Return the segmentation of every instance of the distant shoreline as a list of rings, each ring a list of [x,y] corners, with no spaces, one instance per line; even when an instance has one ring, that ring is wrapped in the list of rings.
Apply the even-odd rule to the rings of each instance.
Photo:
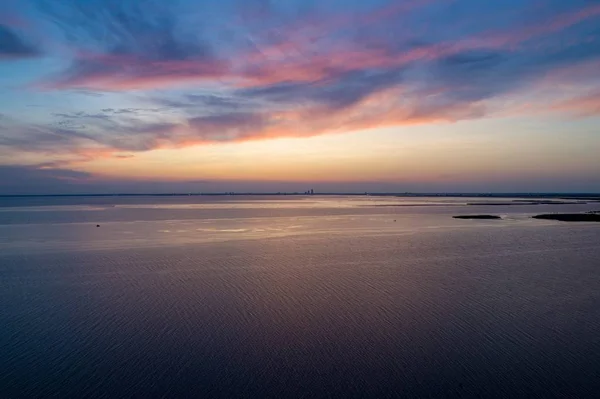
[[[175,197],[198,196],[301,196],[305,197],[324,196],[362,196],[385,197],[399,197],[403,198],[420,197],[435,197],[458,198],[462,197],[471,198],[546,198],[576,200],[600,201],[600,193],[364,193],[326,192],[310,194],[294,192],[217,192],[215,193],[122,193],[100,194],[0,194],[0,198],[16,198],[20,197],[24,198],[47,197]]]
[[[582,213],[568,213],[546,214],[542,214],[533,216],[531,217],[535,219],[546,220],[553,220],[565,222],[600,222],[600,213],[593,211],[592,212]]]

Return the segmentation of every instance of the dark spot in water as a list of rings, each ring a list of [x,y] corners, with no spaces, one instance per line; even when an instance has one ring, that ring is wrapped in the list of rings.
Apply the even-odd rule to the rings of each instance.
[[[483,219],[490,220],[501,219],[501,217],[500,216],[492,215],[460,215],[456,216],[453,216],[453,218],[458,219]]]
[[[533,216],[534,219],[555,220],[559,221],[574,222],[600,222],[600,214],[593,212],[589,212],[587,213],[561,214],[544,214]]]

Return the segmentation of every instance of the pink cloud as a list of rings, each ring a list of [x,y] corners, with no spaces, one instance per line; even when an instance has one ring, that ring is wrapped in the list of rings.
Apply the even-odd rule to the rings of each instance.
[[[129,55],[87,54],[78,55],[78,67],[68,73],[63,79],[42,85],[45,88],[58,88],[82,87],[92,89],[118,90],[146,89],[168,87],[198,81],[215,80],[227,75],[228,67],[226,63],[216,60],[148,60],[137,56]]]
[[[485,105],[481,102],[448,103],[435,105],[419,102],[418,98],[406,99],[408,94],[397,88],[371,94],[350,107],[336,111],[317,106],[300,107],[283,111],[267,111],[241,118],[233,116],[215,120],[211,118],[199,118],[187,124],[175,125],[168,135],[155,141],[156,148],[178,148],[220,142],[242,142],[280,138],[303,138],[329,134],[339,134],[362,130],[396,126],[406,126],[436,123],[452,123],[458,121],[482,117],[486,113]]]
[[[600,15],[600,5],[591,5],[575,11],[564,14],[555,19],[536,25],[516,30],[512,32],[505,33],[489,32],[482,35],[484,42],[493,47],[510,48],[539,36],[547,35],[558,32],[580,23],[586,20]]]
[[[553,105],[550,110],[554,110],[574,114],[574,115],[587,117],[590,116],[600,116],[600,91],[593,92],[566,100]]]
[[[121,90],[161,88],[185,84],[218,80],[244,87],[285,82],[312,82],[327,78],[335,74],[364,69],[400,67],[415,61],[435,59],[469,50],[497,48],[511,48],[535,37],[553,33],[600,14],[600,6],[593,6],[565,15],[549,24],[527,28],[511,33],[488,32],[478,37],[451,42],[426,45],[401,51],[391,51],[384,46],[358,47],[352,43],[320,43],[293,36],[290,40],[272,45],[259,46],[229,59],[189,60],[151,60],[129,55],[78,55],[79,69],[72,72],[59,81],[46,84],[47,88],[83,87],[93,89]],[[365,18],[381,17],[377,13]]]
[[[259,39],[252,47],[247,48],[228,58],[175,59],[155,60],[140,56],[123,54],[78,54],[73,67],[57,80],[45,83],[44,88],[60,89],[73,87],[117,91],[122,90],[164,88],[203,82],[220,81],[235,86],[247,87],[285,82],[312,82],[332,78],[341,73],[373,68],[391,68],[400,67],[416,61],[428,61],[469,50],[486,49],[511,49],[536,37],[554,33],[593,17],[600,15],[600,5],[592,5],[576,11],[564,14],[554,21],[509,32],[484,32],[479,35],[454,41],[428,44],[402,50],[390,48],[390,43],[358,44],[351,41],[345,42],[334,39],[332,34],[343,27],[375,24],[434,2],[433,0],[420,0],[407,2],[393,3],[361,16],[342,15],[331,21],[316,21],[308,18],[284,28],[278,36],[284,38],[273,43]],[[261,31],[256,35],[261,38]]]

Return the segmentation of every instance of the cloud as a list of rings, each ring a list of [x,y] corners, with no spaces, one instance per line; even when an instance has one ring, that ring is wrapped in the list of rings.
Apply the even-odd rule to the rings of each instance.
[[[17,165],[0,165],[0,179],[2,182],[0,189],[0,194],[18,194],[41,193],[47,193],[64,192],[64,189],[70,187],[77,187],[88,178],[91,176],[88,173],[75,171],[67,169],[62,169],[50,168],[46,165],[23,166]]]
[[[14,60],[34,57],[39,55],[39,50],[24,40],[10,28],[0,24],[0,60]]]
[[[172,133],[179,123],[156,120],[141,119],[147,109],[138,109],[106,109],[96,113],[79,112],[69,113],[54,113],[55,117],[59,118],[57,125],[70,127],[68,137],[73,140],[83,137],[88,139],[107,149],[118,151],[145,151],[156,147]]]
[[[152,0],[141,2],[124,2],[116,0],[108,0],[100,2],[67,1],[61,2],[41,2],[40,7],[63,31],[73,46],[77,48],[72,66],[41,86],[48,88],[79,88],[105,90],[127,90],[171,86],[199,79],[212,79],[220,77],[225,64],[215,56],[210,46],[191,31],[184,34],[178,30],[177,13],[164,2]]]
[[[103,113],[110,114],[120,115],[124,114],[131,115],[141,115],[149,113],[153,113],[160,112],[162,108],[116,108],[118,109],[112,108],[105,108],[101,110]]]
[[[0,195],[37,195],[60,194],[90,194],[123,193],[149,193],[198,192],[212,188],[223,188],[223,183],[209,183],[202,181],[181,181],[177,182],[163,181],[139,181],[124,179],[116,179],[66,168],[59,163],[46,163],[34,165],[0,165]]]
[[[312,103],[308,106],[300,108],[292,107],[276,111],[238,112],[226,112],[205,116],[188,118],[187,124],[179,126],[179,135],[169,135],[162,144],[175,147],[201,144],[209,142],[234,142],[283,137],[309,137],[323,134],[344,133],[351,131],[380,127],[429,123],[444,123],[482,117],[486,111],[485,106],[478,102],[449,102],[434,96],[424,96],[418,100],[415,93],[405,93],[393,88],[386,91],[377,91],[361,97],[340,107],[338,101],[333,104],[337,107],[330,107],[325,103]]]
[[[222,76],[222,71],[228,67],[216,60],[193,60],[165,61],[149,59],[142,56],[123,56],[118,54],[100,55],[80,55],[75,63],[59,77],[51,83],[46,83],[43,87],[56,89],[76,87],[101,90],[113,90],[117,91],[124,90],[147,89],[184,85],[194,81],[218,79]]]
[[[86,146],[88,142],[96,142],[94,137],[80,131],[73,129],[66,128],[31,124],[33,125],[20,125],[8,127],[4,126],[0,126],[0,146],[8,147],[14,150],[41,152],[63,152],[76,151],[78,148]]]
[[[600,91],[594,91],[596,92],[588,93],[583,95],[559,102],[551,107],[551,110],[554,110],[571,113],[573,115],[583,117],[589,117],[600,116]]]
[[[268,126],[269,122],[266,116],[260,114],[244,113],[224,113],[224,114],[205,116],[192,118],[188,120],[189,125],[193,132],[194,138],[203,141],[215,142],[216,141],[238,141],[251,136],[260,134]]]
[[[142,107],[122,107],[105,102],[99,110],[52,111],[52,122],[31,124],[22,121],[0,137],[0,146],[42,152],[60,151],[89,157],[215,142],[230,142],[283,137],[304,137],[382,127],[429,123],[447,123],[486,117],[499,111],[494,103],[512,93],[522,91],[560,69],[600,59],[599,5],[583,1],[548,3],[543,12],[530,12],[529,3],[516,9],[510,23],[493,12],[500,6],[481,2],[425,1],[381,2],[376,5],[358,4],[344,8],[317,1],[301,8],[272,2],[211,4],[198,8],[196,2],[132,1],[107,0],[90,2],[35,0],[40,12],[60,28],[66,49],[73,51],[71,66],[42,82],[45,88],[96,94],[107,91],[145,90],[134,94]],[[581,100],[577,106],[589,113],[595,100]],[[575,105],[561,104],[562,112],[574,112]],[[477,19],[469,10],[477,3]]]
[[[191,29],[178,20],[175,10],[155,1],[145,3],[110,1],[81,3],[67,1],[69,12],[64,11],[65,7],[47,2],[44,10],[54,16],[68,36],[75,36],[75,30],[86,32],[91,43],[102,38],[101,45],[76,50],[74,63],[65,71],[44,84],[48,89],[81,88],[111,91],[175,87],[187,84],[208,83],[218,81],[231,86],[259,87],[287,83],[310,83],[337,79],[342,75],[385,69],[398,69],[415,64],[424,64],[468,51],[491,50],[524,50],[539,46],[531,40],[558,33],[586,21],[597,19],[600,14],[600,5],[591,5],[556,13],[523,25],[460,35],[454,38],[428,37],[415,38],[408,29],[399,28],[412,21],[402,19],[426,6],[436,5],[438,12],[432,22],[444,15],[446,1],[415,1],[389,4],[372,10],[364,15],[338,15],[326,24],[325,17],[300,15],[290,20],[288,26],[280,26],[291,17],[269,5],[260,23],[249,23],[245,18],[233,32],[221,32],[217,40],[190,33]],[[207,21],[196,21],[201,28]]]
[[[294,105],[307,103],[318,104],[329,110],[343,109],[354,104],[365,97],[384,88],[394,87],[403,80],[402,69],[388,69],[380,71],[364,71],[348,72],[326,80],[321,80],[311,83],[282,83],[240,90],[236,93],[243,98],[250,99],[258,99],[277,104],[290,104]]]
[[[162,142],[168,142],[176,139],[170,135],[179,124],[174,122],[141,120],[136,113],[106,112],[102,111],[97,113],[78,112],[66,113],[53,113],[55,121],[47,124],[37,123],[22,123],[12,120],[0,125],[0,147],[10,152],[15,151],[31,152],[70,158],[75,157],[85,159],[108,156],[121,152],[134,152],[145,151],[162,146]]]

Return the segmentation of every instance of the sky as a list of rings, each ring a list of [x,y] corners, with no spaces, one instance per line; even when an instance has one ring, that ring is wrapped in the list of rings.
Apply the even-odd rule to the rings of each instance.
[[[423,192],[600,192],[600,0],[219,0],[1,0],[0,5],[0,194],[147,192],[284,191]]]

